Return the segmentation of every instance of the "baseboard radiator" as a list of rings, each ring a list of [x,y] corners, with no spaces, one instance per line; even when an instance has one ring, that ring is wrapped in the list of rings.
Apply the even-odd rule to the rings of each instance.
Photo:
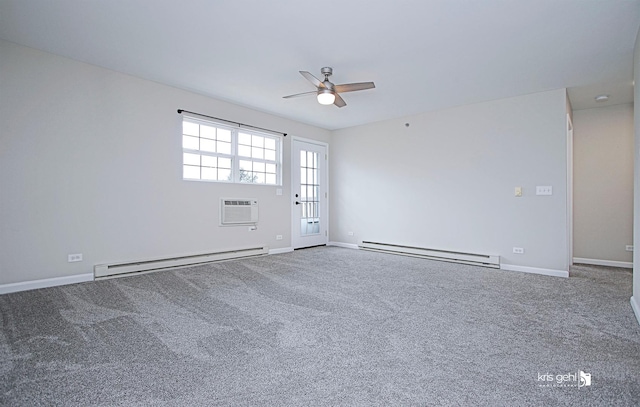
[[[266,255],[268,254],[268,247],[256,247],[250,248],[214,252],[175,257],[162,258],[134,261],[94,265],[94,279],[116,276],[129,275],[136,273],[154,271],[194,265],[232,259]]]
[[[494,255],[489,255],[451,251],[391,244],[367,241],[362,241],[359,245],[359,249],[423,258],[435,260],[451,262],[474,265],[495,268],[500,268],[500,256]]]

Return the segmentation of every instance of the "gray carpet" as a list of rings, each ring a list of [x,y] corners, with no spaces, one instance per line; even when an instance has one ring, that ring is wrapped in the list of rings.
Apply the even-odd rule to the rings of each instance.
[[[225,262],[151,274],[4,295],[0,296],[2,327],[0,334],[0,404],[12,406],[104,406],[259,405],[316,406],[355,405],[484,405],[488,406],[563,405],[640,405],[640,328],[630,307],[632,275],[630,270],[585,266],[574,266],[569,279],[532,275],[376,253],[337,248],[314,248],[287,254]],[[591,374],[591,386],[578,387],[572,376],[558,384],[556,377],[581,371]],[[552,374],[553,382],[540,381],[540,377]]]

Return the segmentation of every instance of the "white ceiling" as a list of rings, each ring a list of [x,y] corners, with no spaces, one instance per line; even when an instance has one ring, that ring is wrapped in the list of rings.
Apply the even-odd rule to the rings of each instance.
[[[632,63],[635,38],[640,21],[640,0],[329,0],[312,2],[301,0],[0,0],[0,38],[5,40],[141,77],[328,129],[336,129],[448,107],[567,87],[575,110],[603,105],[592,101],[597,93],[611,94],[610,104],[632,102]],[[320,78],[320,67],[334,67],[333,83],[375,81],[376,89],[343,94],[347,107],[320,106],[312,96],[287,100],[281,97],[314,89],[297,71],[305,69]]]

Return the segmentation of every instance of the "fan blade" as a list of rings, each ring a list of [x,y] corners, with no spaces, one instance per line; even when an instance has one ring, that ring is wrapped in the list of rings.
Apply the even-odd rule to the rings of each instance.
[[[375,88],[375,84],[372,82],[364,82],[360,83],[355,83],[336,85],[334,87],[335,91],[343,93],[346,92],[356,91],[368,89]]]
[[[323,83],[318,79],[310,73],[306,71],[299,71],[301,75],[302,75],[310,82],[315,86],[318,88],[323,88],[325,87]]]
[[[317,91],[309,91],[311,92],[307,92],[296,94],[285,96],[282,98],[293,98],[298,97],[305,96],[313,94],[317,94]]]
[[[340,108],[346,106],[346,102],[341,98],[339,94],[336,93],[335,95],[335,99],[334,104],[335,105]]]

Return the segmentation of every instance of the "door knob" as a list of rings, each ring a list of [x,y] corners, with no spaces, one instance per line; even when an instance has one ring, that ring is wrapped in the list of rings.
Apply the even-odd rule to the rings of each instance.
[[[301,203],[297,201],[296,200],[295,204],[298,205]]]

